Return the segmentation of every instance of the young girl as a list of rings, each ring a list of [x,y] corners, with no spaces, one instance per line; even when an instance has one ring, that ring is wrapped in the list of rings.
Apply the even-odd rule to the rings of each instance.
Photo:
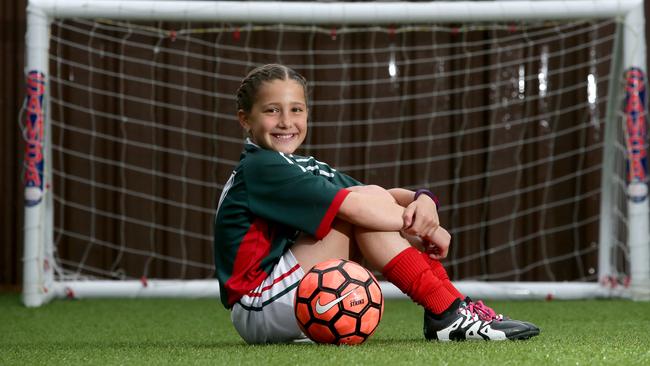
[[[525,339],[538,334],[540,329],[529,323],[503,318],[481,302],[473,302],[461,294],[450,281],[439,259],[446,257],[451,237],[439,224],[435,195],[426,190],[411,191],[399,188],[387,190],[377,186],[365,185],[313,158],[293,155],[306,137],[308,114],[306,80],[300,75],[284,65],[271,64],[254,69],[243,80],[237,94],[238,120],[248,136],[238,165],[225,185],[217,207],[214,247],[216,271],[224,306],[232,310],[232,323],[247,343],[291,342],[305,339],[295,320],[293,302],[298,282],[311,267],[322,261],[333,258],[347,259],[360,254],[369,266],[377,271],[425,309],[424,335],[427,339],[446,340],[481,339],[492,340]]]

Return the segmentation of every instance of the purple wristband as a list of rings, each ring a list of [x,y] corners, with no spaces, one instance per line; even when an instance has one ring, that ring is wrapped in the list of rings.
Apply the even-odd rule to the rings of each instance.
[[[430,191],[426,189],[420,189],[415,192],[414,199],[412,200],[416,201],[418,197],[423,194],[430,197],[434,202],[436,206],[436,208],[439,208],[440,204],[439,205],[439,200],[435,194],[434,194]]]

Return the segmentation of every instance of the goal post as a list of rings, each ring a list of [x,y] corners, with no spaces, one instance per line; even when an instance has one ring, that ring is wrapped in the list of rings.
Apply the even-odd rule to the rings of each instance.
[[[628,204],[631,294],[634,299],[650,300],[650,243],[648,193],[647,164],[647,150],[648,142],[646,117],[647,111],[646,85],[647,81],[646,47],[645,42],[639,43],[632,40],[641,34],[645,34],[645,23],[643,6],[626,14],[626,25],[624,29],[624,42],[625,96],[624,113],[626,121],[628,152]]]
[[[152,193],[119,185],[130,178],[121,173],[105,182],[85,183],[85,177],[67,175],[62,169],[52,170],[55,154],[64,154],[62,146],[53,146],[53,131],[78,131],[78,127],[66,130],[65,121],[58,117],[53,119],[52,64],[72,67],[73,62],[58,62],[64,55],[52,55],[52,23],[57,20],[101,20],[108,28],[125,25],[124,35],[115,40],[106,35],[105,42],[114,41],[114,49],[134,48],[131,39],[142,36],[138,31],[152,33],[146,51],[157,55],[165,36],[174,41],[177,31],[150,29],[130,22],[228,23],[228,35],[239,41],[240,29],[255,30],[256,23],[277,31],[294,25],[321,34],[331,28],[328,35],[333,40],[344,36],[345,27],[363,27],[393,37],[399,27],[416,31],[421,24],[431,29],[433,41],[439,38],[437,24],[452,42],[464,27],[484,31],[489,36],[505,33],[503,44],[492,48],[508,49],[509,33],[529,22],[562,22],[580,19],[612,19],[617,30],[609,60],[607,96],[588,94],[596,100],[586,104],[587,115],[604,103],[607,110],[602,121],[585,122],[585,131],[574,139],[589,139],[585,135],[604,126],[598,164],[599,188],[576,192],[576,197],[545,201],[556,195],[550,185],[568,180],[549,171],[536,172],[546,182],[529,184],[541,192],[525,187],[528,178],[520,171],[534,163],[519,160],[521,157],[541,156],[537,161],[555,161],[565,157],[549,142],[527,150],[520,146],[515,149],[517,170],[497,165],[500,153],[518,140],[546,143],[550,138],[562,139],[570,132],[554,127],[553,120],[560,112],[552,109],[570,110],[570,106],[547,106],[544,98],[550,73],[541,69],[551,67],[543,44],[530,47],[541,48],[539,76],[529,72],[530,57],[514,66],[507,60],[503,62],[515,71],[501,78],[500,69],[471,65],[474,61],[459,61],[449,55],[450,50],[435,49],[431,65],[436,64],[441,79],[449,75],[469,81],[471,72],[494,82],[482,85],[487,103],[477,107],[471,93],[480,86],[452,86],[444,93],[467,93],[455,99],[442,96],[440,88],[429,76],[405,76],[396,71],[396,62],[406,70],[416,63],[405,58],[430,46],[397,46],[392,40],[389,47],[369,47],[368,52],[390,54],[387,80],[391,83],[385,95],[375,90],[382,80],[336,82],[321,79],[316,87],[339,88],[356,109],[381,110],[381,100],[396,101],[405,110],[408,104],[440,103],[438,99],[463,104],[468,113],[479,110],[491,119],[485,123],[499,125],[499,129],[472,125],[472,115],[458,118],[462,127],[453,133],[442,131],[438,135],[448,136],[450,150],[443,158],[434,157],[440,143],[434,140],[437,121],[454,118],[436,111],[410,115],[411,120],[427,120],[426,127],[411,127],[425,135],[402,136],[406,117],[392,117],[395,126],[369,111],[369,121],[350,120],[351,129],[363,125],[365,146],[345,140],[348,126],[342,121],[314,121],[311,128],[335,128],[335,140],[319,140],[318,134],[306,146],[318,157],[321,150],[338,160],[340,155],[359,153],[361,160],[351,160],[342,166],[362,175],[359,178],[376,179],[370,170],[388,167],[400,183],[401,164],[417,165],[417,170],[430,173],[426,177],[416,177],[410,186],[423,182],[448,193],[450,208],[441,207],[441,214],[458,225],[451,233],[467,239],[478,238],[480,253],[471,254],[451,263],[459,274],[467,263],[479,261],[482,267],[499,267],[500,259],[486,259],[490,254],[509,255],[517,268],[500,270],[495,276],[469,275],[456,282],[461,291],[476,297],[519,299],[629,297],[650,300],[650,245],[646,152],[647,154],[645,20],[642,0],[597,1],[590,0],[541,1],[449,1],[402,3],[401,2],[141,1],[140,0],[30,0],[27,7],[26,58],[25,75],[28,87],[21,120],[24,138],[25,228],[24,229],[23,301],[26,306],[39,306],[57,297],[182,297],[218,296],[218,285],[212,279],[149,279],[146,272],[140,276],[121,276],[114,257],[110,270],[87,269],[92,274],[84,275],[83,264],[70,275],[59,262],[63,254],[56,248],[60,236],[88,242],[80,261],[89,256],[93,245],[123,252],[132,221],[149,230],[150,247],[156,247],[161,232],[183,240],[188,235],[205,245],[212,232],[195,232],[188,229],[188,213],[179,228],[127,216],[125,197],[112,204],[119,212],[112,212],[91,206],[97,202],[95,191],[103,189],[153,201],[152,207],[166,204],[169,199],[156,196],[176,183],[154,184]],[[206,211],[189,201],[191,183],[216,191],[219,186],[184,176],[190,157],[211,165],[211,158],[191,152],[182,153],[198,136],[209,140],[208,133],[192,130],[188,125],[193,113],[217,120],[225,117],[216,108],[202,106],[202,111],[187,101],[190,92],[203,98],[222,98],[220,91],[199,90],[183,83],[186,78],[210,78],[209,72],[195,75],[186,72],[171,90],[181,94],[181,106],[169,107],[174,96],[165,99],[153,92],[148,104],[136,91],[128,98],[121,95],[129,81],[142,84],[156,74],[140,75],[135,71],[127,80],[117,76],[106,89],[96,90],[94,86],[79,87],[72,72],[66,79],[57,74],[56,83],[62,89],[75,82],[74,89],[111,99],[118,110],[127,110],[129,103],[147,104],[157,111],[150,114],[165,119],[157,109],[179,115],[183,125],[168,127],[158,126],[156,121],[137,122],[157,129],[147,144],[153,150],[167,155],[179,154],[182,168],[173,179],[180,182],[183,197],[172,209]],[[582,280],[572,282],[527,281],[527,270],[538,269],[554,280],[548,263],[561,262],[567,253],[542,264],[518,264],[516,258],[529,256],[521,247],[525,242],[541,240],[541,253],[545,253],[553,234],[566,229],[560,222],[555,228],[544,224],[551,220],[546,210],[560,207],[569,200],[575,207],[569,220],[575,232],[597,220],[596,248],[575,248],[573,255],[581,257],[597,254],[597,271],[586,270]],[[110,239],[57,227],[57,208],[68,203],[54,194],[54,176],[86,184],[91,187],[89,207],[70,206],[88,214],[122,221],[115,225],[121,232]],[[168,171],[152,171],[161,163],[154,158],[151,171],[124,160],[142,141],[127,141],[129,135],[123,125],[137,118],[118,113],[110,116],[119,126],[114,137],[102,131],[79,132],[91,139],[90,145],[101,138],[123,150],[110,162],[103,156],[91,157],[87,165],[102,164],[167,177]],[[499,211],[480,197],[460,201],[459,188],[479,179],[485,194],[498,200],[508,195],[497,191],[499,175],[510,174],[516,177],[516,199],[510,212],[493,218],[492,211]],[[492,170],[480,173],[461,173],[468,164],[450,167],[450,178],[439,184],[429,170],[436,169],[435,163],[448,160],[472,159],[479,151],[488,157],[476,163]],[[376,153],[372,148],[405,141],[414,144],[396,148],[400,157],[426,145],[426,152],[432,155],[415,155],[389,166],[389,160],[373,162]],[[458,50],[490,62],[501,58],[501,50],[493,50],[468,36]],[[91,98],[88,106],[99,109],[67,105],[58,91],[56,101],[60,116],[67,109],[88,114],[94,127],[97,120],[110,114]],[[542,132],[539,136],[518,127],[527,121],[526,113],[536,108]],[[581,221],[582,202],[599,197],[599,215]],[[338,55],[343,63],[356,53],[334,47],[303,57],[315,60],[319,55]],[[489,244],[489,226],[509,223],[505,240],[499,236],[496,247]],[[248,44],[235,48],[227,44],[225,50],[249,59],[241,61],[249,67],[252,53],[259,51]],[[545,223],[524,233],[517,225],[522,216],[532,215]],[[318,100],[315,107],[342,114],[344,101]],[[479,132],[483,137],[471,137],[474,140],[487,139],[487,146],[463,150],[465,135]],[[382,126],[393,126],[398,136],[393,141],[372,138]],[[120,65],[130,60],[130,55],[113,56],[113,49],[100,49],[86,58],[114,56]],[[343,88],[370,87],[378,96],[354,99],[352,92]],[[599,84],[582,80],[562,88],[566,94]],[[480,208],[476,224],[458,218],[474,205]],[[521,131],[509,141],[494,146],[502,131]],[[533,80],[539,86],[530,107],[519,103],[528,97]],[[168,142],[167,132],[182,133],[182,147]],[[238,142],[237,133],[206,144],[215,145]],[[387,282],[382,284],[386,297],[400,296],[400,292]],[[551,32],[560,40],[556,42],[575,50],[581,46],[565,43],[562,29]],[[519,38],[523,44],[532,43],[537,35],[527,31]],[[210,47],[210,41],[186,42],[185,53],[193,46]],[[330,66],[320,66],[314,63],[304,67],[313,75]],[[146,256],[145,266],[160,258],[167,259],[167,253]],[[282,44],[274,44],[270,48],[289,58],[298,50],[282,53]],[[462,74],[452,69],[454,63],[474,68]],[[194,262],[182,248],[180,258],[171,262]],[[236,159],[217,157],[219,164],[232,166]],[[221,58],[196,57],[200,62],[220,62]],[[584,142],[574,154],[583,154],[591,149]],[[511,122],[509,107],[523,116]],[[368,64],[373,69],[379,62],[379,56],[372,56]],[[416,91],[399,92],[400,82]],[[418,90],[418,79],[433,90]],[[89,178],[96,178],[101,174],[90,167]],[[343,65],[336,73],[348,75],[348,66]],[[529,199],[533,203],[529,210],[519,206]],[[159,66],[168,69],[192,67],[186,65]],[[94,35],[98,26],[81,27]],[[157,86],[171,84],[171,81],[150,81]],[[169,145],[157,147],[161,135]],[[93,65],[78,65],[87,68],[92,80]],[[236,75],[226,75],[226,82],[234,82]],[[113,69],[96,73],[113,76]],[[593,160],[593,156],[579,155],[581,160]],[[150,63],[158,65],[160,60],[155,55]],[[159,219],[159,213],[148,214],[153,219]],[[89,159],[85,154],[77,154],[78,159]],[[129,251],[140,256],[140,248]],[[489,29],[488,22],[499,25]],[[67,42],[57,39],[57,46]],[[577,184],[588,185],[579,178]]]

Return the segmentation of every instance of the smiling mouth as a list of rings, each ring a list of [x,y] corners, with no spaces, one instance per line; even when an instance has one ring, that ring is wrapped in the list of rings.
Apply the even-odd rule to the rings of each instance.
[[[296,137],[298,135],[296,134],[271,134],[271,136],[275,139],[277,139],[283,141],[287,141],[292,139]]]

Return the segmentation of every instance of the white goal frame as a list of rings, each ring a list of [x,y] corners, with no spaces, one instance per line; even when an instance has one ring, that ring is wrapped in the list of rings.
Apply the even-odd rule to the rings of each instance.
[[[27,152],[24,165],[40,177],[39,184],[25,187],[24,233],[23,302],[28,307],[39,306],[53,299],[74,293],[75,298],[99,297],[217,297],[219,290],[216,280],[149,280],[145,283],[138,281],[57,281],[54,277],[53,232],[54,212],[53,193],[48,183],[52,181],[50,103],[48,88],[50,28],[51,21],[56,18],[106,18],[123,20],[200,21],[245,23],[330,24],[350,25],[500,21],[551,20],[618,17],[624,20],[622,65],[612,65],[612,69],[625,70],[634,67],[646,71],[645,22],[643,0],[487,1],[420,2],[416,3],[387,2],[365,3],[328,2],[324,3],[302,2],[195,1],[91,0],[29,0],[27,8],[26,59],[25,71],[28,81],[39,85],[33,94],[27,112],[33,123],[26,126]],[[616,113],[607,112],[602,178],[598,282],[491,282],[457,281],[460,290],[476,297],[528,299],[558,298],[563,299],[606,297],[631,297],[637,299],[650,299],[650,248],[649,211],[646,182],[630,183],[628,211],[631,284],[627,290],[606,285],[612,273],[609,260],[613,249],[612,215],[609,208],[613,206],[613,186],[610,178],[614,171],[612,153]],[[383,282],[382,288],[386,297],[404,296],[393,285]],[[616,105],[610,99],[610,106],[617,109]]]

